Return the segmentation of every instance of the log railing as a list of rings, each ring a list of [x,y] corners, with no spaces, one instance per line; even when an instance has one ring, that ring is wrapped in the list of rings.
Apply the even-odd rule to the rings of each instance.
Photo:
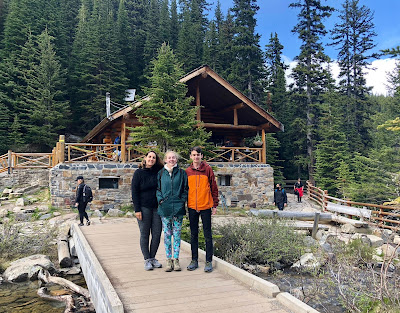
[[[0,173],[7,171],[8,167],[8,154],[5,154],[0,156]]]
[[[329,211],[344,215],[350,218],[362,220],[368,216],[369,222],[381,228],[391,229],[400,232],[400,208],[396,208],[389,206],[374,204],[358,202],[336,198],[328,195],[328,191],[314,186],[309,182],[307,180],[307,186],[309,198],[321,205],[323,211]]]
[[[216,147],[214,150],[208,151],[212,156],[206,158],[206,162],[245,162],[262,163],[262,148],[237,147]]]
[[[53,153],[22,153],[12,152],[10,149],[7,154],[0,156],[0,173],[13,169],[26,168],[50,168],[54,165],[53,157]]]

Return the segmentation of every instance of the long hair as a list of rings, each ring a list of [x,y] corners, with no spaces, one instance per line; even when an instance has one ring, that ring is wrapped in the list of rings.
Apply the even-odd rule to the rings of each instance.
[[[141,163],[140,165],[139,163],[139,168],[146,168],[146,158],[149,154],[150,153],[154,153],[156,156],[156,163],[152,166],[157,168],[157,170],[163,168],[164,164],[159,156],[155,151],[151,150],[145,154],[145,155]]]

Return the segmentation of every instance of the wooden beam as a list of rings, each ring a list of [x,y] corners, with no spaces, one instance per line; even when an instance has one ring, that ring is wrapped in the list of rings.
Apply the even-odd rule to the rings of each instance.
[[[234,125],[237,126],[238,124],[238,120],[237,109],[234,109]]]
[[[222,113],[232,111],[232,110],[244,108],[244,104],[245,103],[241,102],[240,103],[226,107],[222,109],[217,111],[217,113]]]
[[[256,126],[248,125],[239,125],[225,124],[207,123],[200,124],[206,128],[224,129],[228,129],[247,130],[252,130],[256,131],[260,129]]]
[[[59,136],[60,148],[60,163],[64,163],[65,159],[65,135],[61,135]]]
[[[122,163],[125,163],[126,161],[126,123],[124,122],[122,123],[121,138],[121,159]]]
[[[200,83],[199,79],[196,83],[196,101],[197,113],[196,117],[197,121],[201,121],[201,115],[200,98]]]
[[[265,131],[266,130],[262,129],[262,143],[263,141],[262,149],[262,153],[261,162],[265,164],[266,162],[266,148],[267,150],[266,144]]]

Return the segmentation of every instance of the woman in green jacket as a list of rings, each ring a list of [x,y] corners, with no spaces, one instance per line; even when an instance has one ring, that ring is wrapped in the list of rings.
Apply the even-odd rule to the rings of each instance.
[[[164,231],[164,242],[167,260],[166,272],[170,272],[173,270],[180,271],[179,257],[181,238],[181,233],[183,217],[186,213],[185,204],[188,194],[188,181],[186,172],[177,165],[178,157],[177,152],[171,151],[167,151],[164,160],[165,164],[164,168],[159,171],[158,176],[158,180],[157,199],[159,204],[158,209],[158,213],[161,217]],[[172,260],[172,235],[173,237],[173,254],[174,260]]]

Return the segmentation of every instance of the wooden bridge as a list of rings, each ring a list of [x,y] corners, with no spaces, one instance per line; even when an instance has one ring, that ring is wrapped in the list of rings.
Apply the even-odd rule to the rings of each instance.
[[[249,312],[304,313],[317,311],[285,292],[281,292],[277,286],[231,265],[218,258],[214,258],[214,272],[208,273],[203,272],[204,262],[204,252],[200,251],[200,268],[192,272],[185,270],[191,259],[190,247],[187,243],[182,242],[180,261],[183,270],[179,272],[174,271],[169,273],[165,272],[163,268],[145,272],[143,258],[139,245],[139,231],[136,219],[108,220],[104,223],[94,221],[91,226],[78,227],[76,223],[72,226],[72,232],[76,250],[86,279],[89,290],[97,312],[229,312]],[[162,241],[156,258],[165,266],[166,261],[164,248]]]

